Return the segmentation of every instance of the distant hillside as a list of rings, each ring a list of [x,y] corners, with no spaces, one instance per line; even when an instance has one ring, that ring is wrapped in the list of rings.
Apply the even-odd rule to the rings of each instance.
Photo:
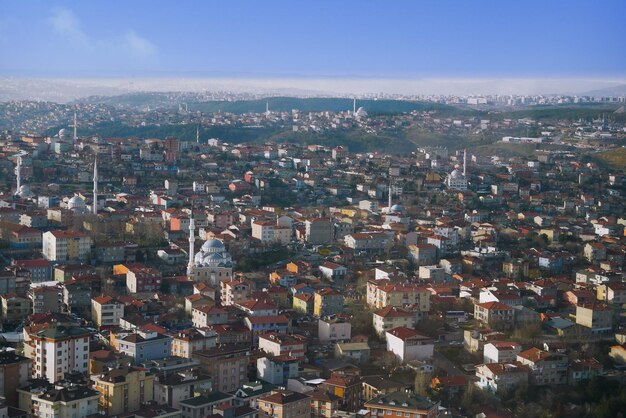
[[[238,101],[213,101],[188,104],[190,111],[200,111],[208,113],[220,111],[239,114],[246,113],[260,113],[266,111],[266,103],[269,104],[270,111],[278,111],[282,112],[297,109],[303,112],[318,112],[325,111],[338,112],[353,109],[353,100],[348,98],[305,98],[283,97],[271,97],[266,99]],[[363,108],[370,113],[398,113],[415,111],[444,110],[455,109],[450,106],[435,103],[394,100],[357,100],[356,105]]]
[[[405,138],[402,132],[398,132],[380,135],[369,134],[358,129],[329,131],[324,133],[304,132],[294,132],[290,130],[266,127],[260,128],[252,128],[225,126],[200,126],[200,138],[204,141],[210,138],[218,138],[226,142],[237,144],[245,142],[258,143],[269,141],[283,143],[316,144],[328,146],[346,145],[354,152],[366,152],[379,151],[395,154],[409,152],[415,150],[416,145]],[[83,135],[90,135],[97,134],[105,138],[115,137],[120,138],[165,138],[170,136],[189,141],[195,141],[196,135],[196,125],[186,125],[143,126],[133,127],[113,122],[106,122],[82,131]],[[57,126],[48,130],[45,134],[52,135],[59,131]]]
[[[348,98],[315,98],[275,97],[253,100],[221,101],[199,101],[199,97],[196,93],[174,92],[139,92],[107,97],[103,96],[92,96],[75,101],[82,103],[99,103],[114,106],[121,106],[137,108],[177,108],[179,104],[186,103],[189,111],[201,111],[207,113],[211,113],[219,111],[239,114],[248,113],[260,113],[265,111],[267,102],[271,111],[289,111],[297,109],[303,112],[340,111],[353,110],[353,100]],[[428,110],[449,111],[458,110],[453,107],[436,103],[399,100],[357,100],[357,107],[364,107],[368,112],[379,113],[397,113]]]
[[[626,169],[626,148],[622,147],[614,149],[593,154],[593,158],[602,163],[617,169]]]
[[[618,122],[622,122],[626,121],[626,114],[613,113],[620,107],[615,104],[587,104],[575,105],[570,104],[559,106],[538,106],[528,109],[502,112],[493,114],[492,119],[502,119],[506,118],[515,119],[529,118],[537,121],[574,120],[582,119],[587,120],[596,119],[604,115],[611,120]]]
[[[613,97],[626,96],[626,84],[621,84],[615,86],[606,88],[588,91],[579,95],[583,96],[604,97]]]

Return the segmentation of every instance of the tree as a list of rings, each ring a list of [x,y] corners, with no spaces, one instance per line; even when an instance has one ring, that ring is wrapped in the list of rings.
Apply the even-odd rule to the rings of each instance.
[[[415,376],[414,385],[414,390],[416,394],[426,397],[430,395],[431,380],[432,378],[431,374],[425,372],[417,371]]]

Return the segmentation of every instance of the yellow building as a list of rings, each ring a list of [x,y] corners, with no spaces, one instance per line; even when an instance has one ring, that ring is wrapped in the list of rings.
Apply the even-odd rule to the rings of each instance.
[[[258,402],[259,414],[259,418],[277,418],[300,417],[310,417],[310,398],[308,395],[289,391],[276,391],[269,395],[259,398]]]
[[[430,297],[431,293],[428,289],[412,284],[390,284],[385,280],[381,280],[379,285],[376,281],[369,281],[367,287],[367,303],[372,308],[380,309],[388,306],[395,307],[399,307],[412,306],[414,310],[421,312],[428,312],[430,309]]]
[[[314,296],[313,313],[319,317],[324,317],[337,314],[343,312],[344,299],[342,294],[331,288],[325,288],[315,292]]]
[[[101,394],[99,400],[99,411],[109,416],[112,416],[132,411],[138,410],[145,403],[153,400],[154,375],[143,369],[131,367],[122,367],[107,371],[101,374],[90,376],[94,383],[94,388]]]
[[[72,231],[55,231],[46,231],[42,237],[42,253],[45,259],[52,261],[70,261],[86,260],[90,254],[92,242],[91,238],[87,235],[80,232]]]
[[[293,296],[293,310],[306,314],[313,314],[313,308],[314,296],[309,293],[301,293]]]

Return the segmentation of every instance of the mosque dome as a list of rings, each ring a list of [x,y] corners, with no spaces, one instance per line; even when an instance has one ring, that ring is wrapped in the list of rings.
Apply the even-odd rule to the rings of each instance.
[[[460,178],[462,175],[462,174],[459,169],[455,169],[450,173],[450,177],[456,179],[456,178]]]
[[[391,205],[390,212],[394,212],[399,213],[404,211],[404,209],[401,205],[397,204]]]
[[[208,239],[202,246],[199,252],[196,253],[194,259],[194,265],[197,267],[232,267],[232,258],[221,241],[217,239]]]
[[[67,204],[68,209],[75,211],[78,210],[82,210],[86,208],[86,205],[84,200],[78,196],[74,195],[71,199],[70,198]]]
[[[28,185],[21,185],[19,189],[16,193],[19,197],[26,198],[31,197],[34,195],[33,194],[29,188]]]
[[[218,239],[209,239],[202,245],[201,250],[207,253],[217,253],[225,251],[225,249],[224,245],[222,241]]]
[[[59,130],[58,135],[59,138],[63,138],[67,136],[68,134],[67,129],[63,128]]]

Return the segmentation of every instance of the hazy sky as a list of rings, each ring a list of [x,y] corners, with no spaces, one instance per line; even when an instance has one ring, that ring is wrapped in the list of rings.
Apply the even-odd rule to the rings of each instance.
[[[272,1],[162,1],[158,0],[56,1],[20,1],[0,1],[0,75],[24,77],[142,77],[309,78],[480,79],[596,79],[623,80],[626,76],[626,1],[526,0],[468,1],[464,0],[404,1],[310,1],[298,0]]]

